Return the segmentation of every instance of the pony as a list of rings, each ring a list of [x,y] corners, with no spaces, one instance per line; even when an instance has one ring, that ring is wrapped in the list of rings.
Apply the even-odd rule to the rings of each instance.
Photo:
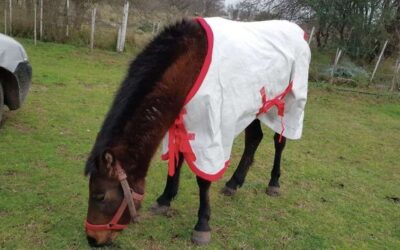
[[[185,19],[167,27],[149,43],[130,65],[127,75],[116,94],[110,109],[98,134],[85,166],[85,175],[89,177],[89,193],[87,217],[85,223],[85,229],[88,242],[91,246],[100,246],[112,243],[119,233],[131,223],[137,221],[137,212],[141,207],[145,191],[146,177],[150,162],[163,138],[167,138],[167,144],[178,142],[165,134],[171,135],[171,129],[185,123],[182,119],[189,96],[201,88],[198,83],[204,80],[212,55],[211,31],[206,22],[212,23],[211,19],[198,18],[191,20]],[[238,165],[232,176],[220,193],[231,196],[243,185],[248,171],[253,161],[255,152],[263,137],[261,122],[271,108],[276,107],[280,117],[297,107],[293,103],[284,111],[284,102],[299,95],[299,89],[304,92],[301,96],[299,122],[302,126],[307,79],[302,78],[303,84],[296,85],[295,68],[291,63],[288,68],[283,70],[286,82],[290,83],[284,92],[272,99],[267,100],[268,93],[263,87],[254,102],[261,107],[250,114],[251,120],[246,120],[236,132],[245,131],[245,149]],[[169,172],[164,190],[150,209],[154,214],[165,214],[178,191],[180,172],[184,160],[194,163],[193,157],[179,145],[174,149],[169,146]],[[213,180],[195,171],[199,191],[199,202],[198,219],[192,235],[192,241],[199,245],[209,243],[211,239],[209,189]],[[280,130],[275,126],[274,142],[275,146],[275,154],[272,172],[266,191],[269,196],[279,196],[280,185],[279,185],[281,158],[286,142],[286,138],[299,136],[290,136],[290,126],[286,132]],[[308,73],[309,53],[306,49],[303,69]],[[251,26],[243,26],[245,30]]]

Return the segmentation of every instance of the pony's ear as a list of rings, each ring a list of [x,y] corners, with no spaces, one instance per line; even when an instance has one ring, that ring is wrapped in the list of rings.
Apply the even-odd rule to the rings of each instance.
[[[102,160],[104,161],[106,168],[106,170],[109,176],[113,176],[114,172],[114,168],[116,160],[115,161],[115,157],[112,151],[107,149],[107,150],[104,151],[102,155]]]

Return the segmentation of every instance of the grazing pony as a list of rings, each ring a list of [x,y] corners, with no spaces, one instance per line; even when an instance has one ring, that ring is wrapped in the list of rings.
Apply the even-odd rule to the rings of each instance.
[[[287,139],[299,139],[301,135],[307,91],[308,69],[310,58],[309,46],[304,39],[304,32],[297,25],[284,21],[271,21],[248,23],[230,21],[220,18],[198,18],[194,20],[184,20],[168,27],[143,50],[132,63],[107,115],[86,163],[85,174],[89,176],[89,204],[85,227],[89,245],[96,246],[111,243],[120,231],[136,220],[145,191],[145,180],[151,159],[162,141],[163,159],[169,161],[167,183],[164,191],[151,208],[154,213],[162,214],[166,212],[177,193],[181,166],[184,159],[197,177],[200,201],[198,221],[193,230],[192,241],[197,244],[207,244],[211,237],[209,224],[210,208],[208,193],[211,182],[220,179],[229,164],[229,158],[234,138],[245,129],[245,150],[236,170],[221,192],[226,195],[233,195],[243,184],[248,170],[253,161],[254,154],[263,136],[261,122],[275,131],[275,157],[270,181],[266,193],[271,196],[279,195],[280,160]]]

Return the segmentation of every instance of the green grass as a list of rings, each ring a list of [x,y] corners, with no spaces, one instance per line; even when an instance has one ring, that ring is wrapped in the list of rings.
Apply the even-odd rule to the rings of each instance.
[[[312,84],[307,105],[303,139],[289,142],[282,161],[281,196],[277,198],[267,197],[264,192],[268,181],[273,159],[272,131],[265,129],[265,135],[245,184],[233,198],[222,197],[218,192],[233,172],[240,158],[243,147],[243,135],[235,141],[231,166],[221,181],[214,183],[211,189],[212,220],[212,238],[211,249],[265,249],[318,249],[324,248],[353,249],[397,249],[400,245],[400,205],[386,197],[400,197],[400,96],[372,96],[338,91],[332,88]],[[86,216],[88,188],[87,180],[83,175],[83,165],[115,91],[124,75],[131,56],[96,50],[92,53],[83,48],[40,42],[37,47],[23,39],[34,70],[33,86],[22,109],[7,114],[6,124],[0,129],[0,249],[88,249],[83,228],[83,221]],[[152,216],[146,211],[163,189],[167,168],[157,154],[150,169],[141,224],[133,225],[118,238],[114,246],[126,249],[171,249],[194,248],[190,241],[191,232],[197,218],[198,198],[195,177],[185,166],[181,178],[181,187],[177,200],[172,204],[172,217]]]

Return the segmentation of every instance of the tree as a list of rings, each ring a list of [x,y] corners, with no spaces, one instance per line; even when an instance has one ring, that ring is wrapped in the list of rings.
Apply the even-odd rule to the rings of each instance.
[[[379,51],[380,46],[386,39],[391,38],[391,47],[398,47],[399,40],[400,0],[349,0],[345,1],[341,0],[281,0],[272,8],[280,17],[299,22],[313,23],[317,26],[316,35],[317,45],[322,48],[329,44],[333,44],[341,47],[345,49],[347,54],[354,58],[372,60]]]
[[[211,16],[218,15],[222,13],[223,13],[224,7],[224,0],[202,0],[203,4],[203,8],[202,15],[205,16]]]

